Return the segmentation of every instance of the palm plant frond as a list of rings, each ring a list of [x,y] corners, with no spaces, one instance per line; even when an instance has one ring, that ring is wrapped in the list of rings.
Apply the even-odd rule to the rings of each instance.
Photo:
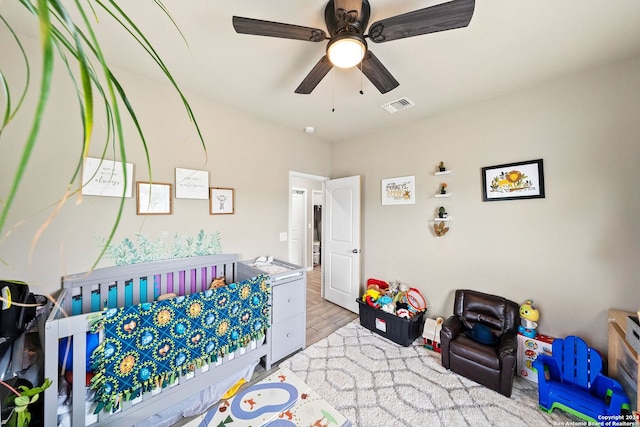
[[[103,105],[106,118],[106,139],[102,154],[103,159],[110,146],[123,165],[124,188],[127,188],[126,160],[127,154],[122,119],[124,113],[131,119],[144,149],[148,171],[151,179],[151,159],[143,128],[122,84],[117,79],[103,54],[100,41],[94,30],[97,16],[91,2],[72,1],[74,15],[79,17],[76,21],[62,0],[19,0],[22,5],[38,19],[40,35],[42,70],[38,99],[29,134],[26,140],[7,196],[0,208],[0,234],[4,229],[7,218],[34,150],[49,97],[55,56],[60,57],[69,75],[76,92],[82,125],[82,144],[77,165],[61,198],[61,204],[72,194],[79,191],[71,191],[74,182],[78,182],[84,162],[90,152],[93,133],[96,101]],[[151,43],[134,22],[118,5],[115,0],[94,0],[96,4],[151,57],[180,97],[188,117],[194,126],[206,156],[206,145],[191,106],[164,62]],[[29,85],[29,59],[18,37],[6,20],[0,14],[0,19],[9,30],[22,54],[26,65],[27,84],[16,105],[12,105],[10,85],[0,69],[0,87],[4,95],[4,113],[0,118],[0,138],[4,129],[21,108]],[[105,248],[113,238],[122,218],[125,198],[123,193]],[[154,4],[161,9],[178,31],[181,37],[185,39],[177,24],[161,0],[154,0]],[[104,249],[95,262],[94,267],[104,254]],[[120,112],[120,102],[125,111]]]

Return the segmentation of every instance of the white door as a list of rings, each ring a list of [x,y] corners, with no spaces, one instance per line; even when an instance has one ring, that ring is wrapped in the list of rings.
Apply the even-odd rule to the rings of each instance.
[[[306,230],[306,190],[293,189],[291,193],[291,201],[292,217],[290,235],[289,258],[289,262],[301,266],[305,266]]]
[[[353,312],[358,312],[358,306],[356,300],[360,295],[360,176],[349,177],[325,181],[325,206],[323,216],[323,256],[322,269],[324,298]]]

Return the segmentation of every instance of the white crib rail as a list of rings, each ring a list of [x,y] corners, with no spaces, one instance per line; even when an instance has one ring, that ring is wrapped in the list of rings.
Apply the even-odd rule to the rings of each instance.
[[[118,308],[125,305],[125,283],[133,281],[132,303],[137,305],[142,299],[137,287],[143,277],[147,280],[145,301],[153,301],[154,283],[153,277],[160,276],[160,293],[167,293],[167,277],[171,275],[174,281],[174,292],[177,292],[176,278],[184,273],[184,294],[201,291],[203,282],[207,284],[214,278],[224,276],[228,284],[236,281],[238,254],[226,254],[187,258],[97,269],[91,272],[67,276],[62,279],[63,289],[45,324],[45,377],[51,380],[52,384],[45,392],[45,427],[57,426],[59,374],[59,339],[66,337],[73,338],[73,363],[74,383],[71,390],[73,426],[130,424],[137,420],[142,420],[177,401],[205,388],[234,371],[257,361],[266,355],[267,347],[264,343],[253,344],[251,348],[244,349],[218,363],[199,369],[187,378],[181,377],[179,386],[162,389],[159,394],[145,393],[141,402],[134,404],[127,402],[117,414],[99,413],[97,423],[86,419],[86,389],[85,385],[86,367],[86,337],[93,317],[97,313],[91,313],[92,295],[99,294],[100,311],[105,308],[109,295],[109,290],[116,286]],[[82,314],[71,315],[73,298],[81,298]],[[211,277],[215,266],[216,277]]]

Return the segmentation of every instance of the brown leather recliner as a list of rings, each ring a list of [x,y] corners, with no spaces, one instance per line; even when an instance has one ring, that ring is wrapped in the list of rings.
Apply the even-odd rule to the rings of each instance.
[[[441,345],[442,366],[498,392],[508,397],[511,396],[517,356],[517,334],[519,323],[519,306],[514,302],[498,296],[471,290],[455,290],[454,314],[443,323],[440,335]],[[478,330],[489,331],[484,326],[488,327],[493,335],[490,340],[482,339],[478,342]],[[475,324],[485,325],[474,328]],[[494,339],[496,343],[490,344]]]

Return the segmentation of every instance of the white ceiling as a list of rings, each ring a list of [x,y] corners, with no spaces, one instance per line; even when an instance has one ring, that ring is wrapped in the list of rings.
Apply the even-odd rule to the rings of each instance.
[[[333,142],[342,141],[532,85],[543,80],[640,55],[640,1],[636,0],[478,0],[470,25],[465,28],[378,44],[369,43],[369,47],[400,83],[399,87],[383,95],[356,69],[331,71],[310,95],[295,95],[294,90],[325,52],[326,44],[238,34],[233,29],[231,19],[235,15],[326,29],[323,19],[325,0],[164,0],[165,5],[185,35],[187,46],[166,17],[150,0],[130,0],[117,2],[137,23],[163,58],[183,89],[301,132],[308,126],[316,127],[316,137]],[[148,59],[122,33],[117,34],[102,19],[100,33],[106,55],[113,65],[157,79],[163,78]],[[371,0],[371,22],[444,2],[440,0]],[[21,32],[35,35],[33,21],[16,0],[0,0],[0,13]],[[387,113],[380,105],[407,96],[416,106],[394,114]]]

